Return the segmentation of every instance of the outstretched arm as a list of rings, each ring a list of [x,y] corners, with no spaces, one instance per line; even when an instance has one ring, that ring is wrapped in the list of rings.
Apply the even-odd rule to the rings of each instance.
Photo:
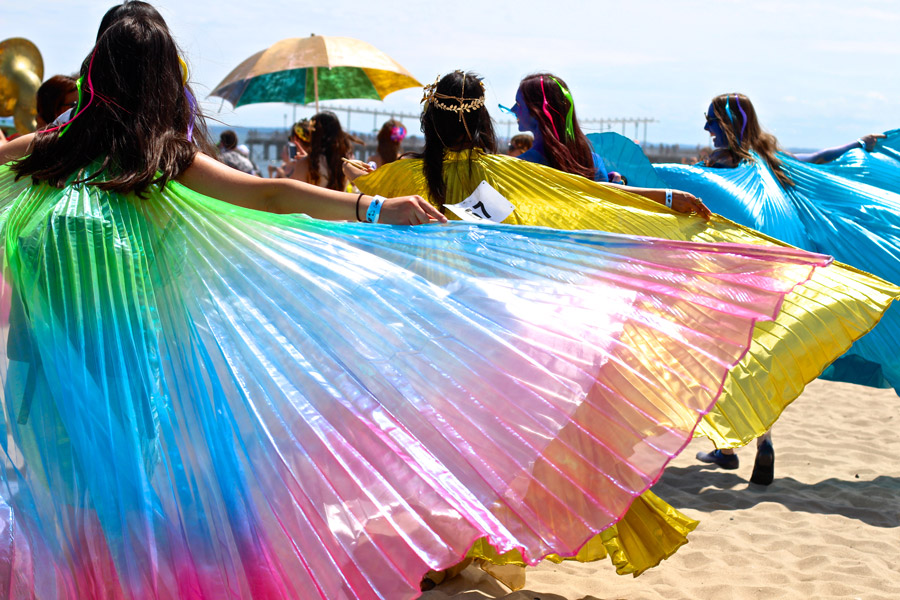
[[[243,207],[275,213],[304,213],[319,219],[356,221],[363,220],[374,197],[335,191],[288,179],[268,180],[246,174],[229,167],[211,157],[198,153],[192,164],[178,179],[183,184],[197,192]],[[419,195],[406,197],[386,199],[382,207],[379,222],[388,224],[413,225],[433,221],[446,222],[446,218]],[[0,147],[0,165],[27,155],[35,134],[29,134],[17,138]],[[358,206],[358,214],[354,214]]]
[[[687,192],[672,189],[672,203],[671,208],[677,212],[688,214],[695,213],[705,219],[710,219],[711,211],[704,205],[700,199]],[[657,203],[666,205],[666,189],[642,188],[605,182],[600,183],[642,196]],[[345,161],[343,167],[345,175],[352,181],[358,177],[373,171],[368,165],[362,164],[357,161]]]
[[[870,134],[860,138],[853,142],[842,146],[826,149],[813,153],[798,154],[794,155],[798,160],[809,163],[820,164],[832,161],[838,158],[850,150],[861,147],[869,152],[873,150],[878,139],[886,137],[884,134]]]
[[[695,213],[705,219],[709,219],[712,214],[708,207],[703,204],[701,200],[690,193],[678,190],[669,190],[672,195],[672,201],[671,206],[672,210],[680,213],[691,214]],[[657,203],[665,205],[667,190],[663,189],[649,188],[642,188],[611,183],[607,183],[603,185],[607,185],[613,187],[642,196]]]
[[[264,179],[248,175],[229,167],[210,157],[200,153],[195,158],[192,165],[178,178],[179,182],[197,192],[243,207],[274,213],[303,213],[319,219],[356,221],[365,219],[366,212],[374,197],[330,190],[291,179]],[[433,221],[446,222],[446,218],[419,195],[386,199],[383,205],[379,222],[391,224],[412,225]],[[358,214],[354,214],[359,200]]]

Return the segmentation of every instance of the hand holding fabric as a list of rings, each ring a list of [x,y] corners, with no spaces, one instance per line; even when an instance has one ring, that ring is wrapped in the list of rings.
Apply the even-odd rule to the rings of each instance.
[[[386,199],[382,208],[379,222],[387,224],[400,225],[417,225],[432,222],[438,222],[443,223],[447,222],[447,218],[421,196],[412,195],[408,196]]]
[[[863,136],[858,140],[862,145],[867,152],[871,152],[874,148],[878,140],[885,138],[884,134],[877,133],[875,134],[870,134]]]
[[[678,212],[688,214],[696,214],[706,220],[708,220],[712,214],[708,207],[704,205],[701,199],[688,192],[677,190],[672,190],[672,209]]]

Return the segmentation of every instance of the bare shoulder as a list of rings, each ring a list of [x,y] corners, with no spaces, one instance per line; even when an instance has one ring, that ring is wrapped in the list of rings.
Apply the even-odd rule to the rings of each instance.
[[[308,156],[305,156],[294,159],[293,164],[293,171],[290,173],[289,178],[305,182],[308,182],[309,168],[309,161]]]

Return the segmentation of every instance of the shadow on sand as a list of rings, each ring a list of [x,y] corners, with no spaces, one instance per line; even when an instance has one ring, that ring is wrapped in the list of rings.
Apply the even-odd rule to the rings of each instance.
[[[735,510],[746,509],[764,502],[780,503],[791,511],[836,515],[859,520],[871,526],[891,528],[900,526],[900,478],[891,476],[879,476],[871,480],[860,479],[844,480],[832,478],[812,484],[800,482],[790,477],[778,478],[769,487],[750,484],[734,472],[718,470],[707,465],[692,465],[687,467],[669,467],[653,490],[675,507],[701,510]]]

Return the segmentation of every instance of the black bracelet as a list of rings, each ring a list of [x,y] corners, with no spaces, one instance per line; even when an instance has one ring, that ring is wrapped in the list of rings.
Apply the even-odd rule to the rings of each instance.
[[[360,193],[357,199],[355,209],[355,215],[358,222],[362,222],[358,215],[358,211],[360,203],[361,198],[363,197],[364,193]]]

